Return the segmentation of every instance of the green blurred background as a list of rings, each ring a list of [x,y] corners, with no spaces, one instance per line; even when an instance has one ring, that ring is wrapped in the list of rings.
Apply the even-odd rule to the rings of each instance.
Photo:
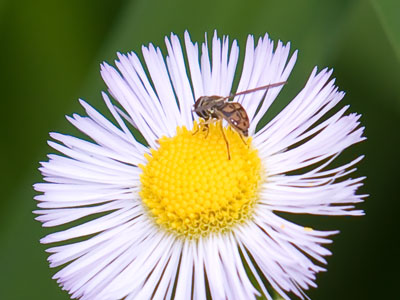
[[[50,269],[46,261],[45,247],[37,241],[52,230],[43,229],[30,212],[35,209],[32,184],[41,180],[37,167],[51,150],[46,143],[49,131],[77,133],[63,116],[74,112],[83,113],[76,100],[81,97],[104,112],[100,91],[105,89],[99,74],[99,64],[104,60],[112,63],[117,51],[140,51],[142,44],[153,43],[165,50],[163,38],[172,31],[182,37],[184,30],[189,29],[193,40],[203,42],[205,30],[211,35],[214,29],[239,40],[242,52],[247,34],[262,35],[267,31],[274,40],[291,41],[293,49],[300,49],[298,61],[285,90],[278,99],[276,110],[283,106],[299,91],[314,66],[333,67],[337,83],[347,94],[342,104],[351,104],[351,111],[361,113],[368,140],[346,151],[340,161],[347,161],[361,153],[366,154],[366,159],[360,163],[357,175],[366,175],[365,185],[360,192],[371,194],[365,203],[359,206],[366,210],[367,216],[360,218],[315,218],[314,226],[323,229],[341,229],[341,234],[334,237],[334,244],[328,246],[335,254],[328,258],[328,272],[320,274],[317,281],[319,288],[307,292],[312,299],[398,299],[399,295],[395,288],[399,281],[398,212],[400,207],[398,193],[400,89],[400,6],[399,0],[309,1],[232,0],[194,1],[181,0],[55,1],[2,0],[0,4],[0,63],[2,107],[1,165],[2,169],[0,212],[0,299],[70,299],[51,278],[55,271]]]

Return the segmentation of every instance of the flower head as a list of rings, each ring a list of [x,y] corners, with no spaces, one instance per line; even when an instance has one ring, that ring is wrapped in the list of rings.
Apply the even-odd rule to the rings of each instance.
[[[152,45],[142,48],[146,69],[135,53],[118,54],[117,70],[104,62],[100,72],[114,100],[104,93],[103,98],[115,121],[111,122],[81,99],[87,116],[74,115],[67,119],[93,141],[89,141],[53,132],[49,144],[63,155],[51,155],[40,169],[46,182],[35,184],[35,190],[44,193],[35,197],[38,202],[37,218],[47,228],[75,222],[69,229],[52,233],[42,239],[42,243],[65,243],[47,250],[51,267],[65,266],[53,277],[73,298],[96,299],[249,299],[262,295],[271,300],[270,287],[287,300],[291,293],[301,298],[306,297],[303,291],[315,286],[315,274],[323,270],[324,257],[331,253],[323,246],[336,231],[321,231],[295,224],[279,216],[277,212],[323,215],[362,215],[363,211],[354,209],[354,204],[362,201],[363,196],[355,193],[363,178],[351,179],[348,175],[362,156],[343,166],[330,168],[330,164],[345,148],[363,140],[358,114],[345,114],[348,106],[331,113],[343,96],[330,78],[332,71],[325,69],[319,72],[315,68],[302,91],[267,125],[256,131],[257,125],[284,86],[292,69],[295,63],[297,51],[289,59],[289,46],[278,42],[276,49],[266,34],[255,46],[253,36],[248,36],[243,67],[235,96],[231,96],[239,53],[236,40],[230,45],[228,38],[213,37],[211,60],[207,40],[200,49],[185,32],[186,56],[176,35],[165,39],[168,55],[165,59],[160,50]],[[205,110],[197,114],[193,112],[195,102],[202,96],[214,96],[209,103],[197,102]],[[242,133],[236,121],[244,122],[247,135]],[[147,145],[138,142],[136,130],[141,134]],[[276,85],[250,92],[243,92],[271,84]]]

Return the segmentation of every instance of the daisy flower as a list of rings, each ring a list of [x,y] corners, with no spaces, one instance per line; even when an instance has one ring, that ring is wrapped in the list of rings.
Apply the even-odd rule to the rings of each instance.
[[[167,57],[151,44],[142,48],[143,64],[135,53],[119,54],[115,68],[104,62],[100,68],[109,93],[101,93],[114,121],[109,120],[81,99],[86,116],[75,115],[66,118],[77,128],[89,137],[91,141],[53,132],[49,145],[61,154],[50,154],[40,169],[45,182],[33,186],[41,194],[35,197],[38,202],[37,219],[46,227],[64,226],[59,231],[48,235],[40,241],[45,244],[58,243],[48,250],[50,267],[61,267],[53,278],[75,299],[255,299],[260,296],[272,299],[273,290],[285,299],[294,296],[307,298],[304,291],[315,286],[316,273],[324,270],[325,256],[332,254],[324,246],[337,231],[321,231],[296,224],[281,217],[279,213],[326,215],[363,215],[363,211],[354,208],[354,204],[362,201],[363,195],[355,195],[363,178],[352,178],[348,176],[362,156],[340,167],[330,167],[331,162],[346,148],[363,140],[363,128],[359,126],[359,115],[346,112],[349,107],[335,108],[344,95],[334,84],[331,70],[313,70],[303,89],[272,121],[258,130],[257,126],[281,90],[288,79],[297,57],[297,51],[289,55],[290,45],[278,42],[276,48],[266,34],[255,46],[254,36],[248,36],[241,74],[236,75],[239,52],[237,42],[230,43],[227,36],[221,39],[215,34],[210,48],[206,40],[199,49],[186,31],[183,47],[175,34],[166,39]],[[225,121],[220,108],[210,107],[203,119],[193,112],[194,104],[199,97],[216,95],[224,97],[270,84],[277,84],[272,87],[234,96],[222,103],[233,102],[240,113],[248,112],[248,137]],[[234,77],[239,76],[237,89],[233,88]]]

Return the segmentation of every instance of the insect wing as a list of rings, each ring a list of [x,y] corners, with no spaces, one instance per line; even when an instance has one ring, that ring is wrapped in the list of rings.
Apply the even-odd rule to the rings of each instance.
[[[219,109],[219,113],[222,118],[226,120],[229,124],[245,136],[248,136],[249,120],[248,116],[245,110],[240,103],[234,102],[227,102]]]

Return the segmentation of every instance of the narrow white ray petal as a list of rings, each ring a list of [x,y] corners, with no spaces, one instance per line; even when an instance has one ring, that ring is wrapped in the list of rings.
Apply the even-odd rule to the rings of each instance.
[[[214,35],[212,39],[212,43],[211,48],[212,53],[211,60],[212,58],[211,77],[211,91],[212,95],[222,95],[221,90],[220,84],[221,78],[221,70],[223,67],[221,64],[221,41],[218,37],[216,31],[214,31]]]
[[[288,106],[284,109],[270,122],[263,128],[255,134],[255,138],[262,135],[263,140],[271,136],[275,136],[279,126],[286,132],[290,132],[297,127],[299,122],[301,123],[307,116],[303,116],[303,118],[298,118],[298,116],[302,116],[302,112],[298,110],[300,108],[307,109],[310,103],[314,103],[314,99],[316,95],[320,90],[326,83],[330,76],[330,73],[327,73],[326,69],[321,71],[317,76],[316,74],[318,69],[314,68],[310,76],[308,81],[302,91],[290,102]],[[291,125],[290,121],[296,121],[295,125]],[[323,107],[323,102],[319,104]],[[281,134],[280,136],[285,136]]]
[[[273,300],[266,288],[254,265],[247,252],[247,250],[243,244],[240,240],[241,239],[237,239],[238,246],[243,256],[243,262],[247,265],[258,284],[259,288],[260,287],[263,294],[268,300]]]
[[[211,47],[212,55],[212,64],[210,64],[208,44],[207,43],[207,35],[206,40],[202,45],[201,69],[199,65],[199,57],[197,45],[191,42],[189,34],[185,32],[185,38],[186,50],[188,57],[189,66],[192,80],[195,99],[197,99],[201,96],[210,95],[214,95],[229,96],[231,90],[237,64],[239,51],[236,40],[233,43],[229,52],[229,38],[224,36],[222,41],[220,40],[215,31],[213,38]]]
[[[208,279],[211,297],[217,299],[226,299],[226,292],[223,272],[220,260],[219,259],[218,249],[215,241],[216,237],[212,236],[204,240],[199,240],[199,247],[203,247],[204,251],[203,250],[204,258],[204,263],[206,275]]]
[[[153,120],[159,120],[165,123],[167,120],[159,101],[147,79],[147,77],[144,72],[141,64],[135,53],[132,53],[125,55],[117,53],[119,60],[115,61],[115,63],[122,75],[124,79],[130,87],[135,102],[134,103],[143,107],[143,109],[147,114],[144,119],[148,117]]]
[[[235,271],[238,275],[238,279],[240,280],[240,283],[243,287],[243,291],[249,294],[245,297],[247,297],[247,299],[257,295],[257,297],[261,296],[260,292],[255,289],[247,274],[247,272],[243,263],[243,261],[240,255],[238,244],[236,238],[233,234],[229,237],[230,239],[230,245],[228,245],[227,250],[231,252],[232,254],[232,259],[228,259],[233,261],[235,265]]]
[[[115,135],[116,135],[125,140],[129,143],[136,144],[136,142],[132,135],[129,131],[125,132],[126,131],[122,131],[109,121],[102,115],[87,103],[84,100],[80,99],[79,101],[85,110],[88,116],[97,124],[101,127]]]
[[[193,295],[195,300],[199,300],[207,298],[206,297],[206,283],[205,272],[204,267],[205,269],[204,258],[204,251],[203,246],[202,248],[203,242],[201,241],[199,242],[193,242],[191,245],[193,249],[194,257],[194,285],[193,283],[194,288]],[[202,240],[202,237],[200,237],[200,240]]]
[[[355,192],[362,184],[354,184],[352,180],[348,180],[340,183],[331,184],[325,188],[325,190],[318,191],[318,189],[310,188],[307,193],[303,193],[302,188],[294,187],[288,187],[283,191],[270,184],[268,192],[262,194],[263,198],[262,203],[268,206],[270,210],[298,213],[328,215],[363,215],[363,210],[353,210],[354,206],[348,204],[362,202],[363,195],[355,195]],[[335,191],[337,195],[331,196]]]
[[[313,137],[304,143],[294,148],[284,152],[278,153],[265,159],[270,173],[275,174],[283,173],[298,169],[315,164],[335,155],[350,146],[363,140],[362,136],[363,128],[356,129],[359,124],[356,116],[349,115],[342,118],[335,122],[330,124]],[[264,156],[261,150],[260,155]]]
[[[81,281],[79,281],[80,288],[75,292],[83,295],[83,299],[120,299],[116,297],[103,297],[101,294],[108,286],[137,256],[141,252],[140,247],[145,246],[149,241],[153,240],[157,233],[147,226],[144,230],[140,230],[140,228],[136,228],[132,225],[120,234],[125,238],[120,240],[119,244],[117,238],[107,241],[108,250],[112,250],[112,244],[116,243],[123,247],[123,251],[119,250],[117,255],[111,255],[113,259],[109,261],[109,253],[100,250],[100,253],[108,263],[104,264],[103,260],[99,261],[100,257],[96,260],[93,259],[92,254],[93,251],[88,252],[86,256],[80,258],[73,263],[77,266],[74,276],[77,278],[83,277],[88,280],[83,286]],[[83,274],[78,274],[82,271],[78,268],[79,264],[87,265],[90,269]],[[68,276],[64,276],[63,278],[68,278]]]
[[[124,253],[117,259],[111,263],[112,268],[108,268],[106,272],[102,272],[92,281],[88,287],[88,291],[87,296],[83,299],[121,299],[128,293],[122,289],[117,291],[111,291],[110,286],[131,263],[135,261],[140,253],[140,248],[145,247],[149,244],[148,240],[154,238],[145,231],[146,239],[139,239],[140,242],[133,245]],[[127,282],[126,278],[118,278],[121,280],[121,284],[128,284],[129,278]],[[139,286],[135,287],[136,293],[140,290],[140,283]],[[138,281],[134,277],[132,283],[137,283]],[[106,285],[103,284],[106,280]]]
[[[329,165],[339,154],[338,152],[338,154],[332,157],[332,160],[328,160],[325,164],[320,165],[320,167],[318,167],[310,171],[300,175],[299,176],[298,178],[309,179],[311,179],[317,177],[325,177],[329,175],[331,175],[333,179],[340,178],[345,176],[355,171],[357,169],[355,168],[348,170],[350,168],[359,162],[364,158],[364,155],[361,156],[346,164],[333,169],[325,170],[327,171],[322,171],[325,167]]]
[[[212,58],[211,81],[212,85],[207,95],[212,95],[229,96],[231,91],[234,75],[234,71],[236,67],[238,57],[237,44],[235,40],[229,53],[229,41],[228,37],[223,36],[222,40],[217,36],[217,32],[215,30],[212,42]]]
[[[80,208],[75,208],[49,209],[45,212],[41,211],[36,211],[42,215],[34,219],[42,222],[44,227],[51,227],[56,226],[74,221],[84,217],[92,215],[109,211],[121,209],[126,207],[129,203],[131,199],[123,200],[119,200],[113,199],[112,203],[107,203],[102,205]]]
[[[109,199],[109,201],[116,198],[117,196],[121,199],[131,199],[133,194],[138,191],[138,188],[125,187],[116,185],[95,185],[90,189],[81,189],[81,187],[86,185],[70,185],[64,184],[66,185],[60,185],[59,190],[54,190],[45,188],[43,191],[46,194],[35,196],[35,200],[42,201],[38,204],[53,204],[55,208],[56,206],[60,206],[58,203],[68,204],[66,207],[69,207],[75,203],[83,202],[87,201],[89,205],[96,203],[91,201],[95,200],[99,200],[98,203],[103,203],[105,199]],[[68,188],[64,188],[64,186],[71,186],[72,189]]]
[[[249,280],[238,252],[237,242],[233,238],[232,234],[227,234],[226,239],[218,240],[218,247],[220,251],[220,255],[221,259],[225,272],[228,285],[227,289],[231,295],[229,299],[256,299],[255,295],[259,295],[259,293],[253,286]]]
[[[222,39],[221,44],[220,65],[221,66],[220,71],[220,77],[218,90],[220,91],[219,95],[229,95],[230,89],[230,87],[226,88],[227,84],[229,84],[229,78],[227,75],[228,68],[229,50],[229,37],[227,36],[223,36]],[[216,36],[217,32],[215,30],[214,36]]]
[[[125,141],[102,128],[96,125],[90,118],[84,117],[74,114],[72,118],[67,116],[68,121],[72,123],[73,125],[92,139],[100,146],[104,149],[108,149],[116,153],[116,148],[120,154],[124,154],[127,158],[133,157],[137,159],[137,160],[142,159],[142,156],[138,154],[136,148],[132,144]]]
[[[121,153],[117,150],[119,147],[115,149],[108,149],[97,144],[92,143],[75,137],[61,134],[57,133],[50,133],[51,137],[56,140],[59,141],[68,147],[77,151],[100,158],[103,157],[110,158],[114,160],[119,161],[136,166],[144,161],[144,158],[136,154],[137,153],[134,149],[131,153]]]
[[[131,232],[130,228],[135,228],[135,234],[130,233],[135,237],[142,232],[149,229],[149,227],[143,218],[138,218],[122,220],[124,222],[108,229],[90,238],[80,242],[71,243],[63,246],[57,246],[46,250],[46,252],[53,253],[48,259],[52,266],[54,267],[73,261],[73,265],[79,265],[80,263],[76,259],[83,256],[88,253],[89,253],[94,249],[100,248],[107,243],[111,243],[116,236],[123,235],[122,233],[127,230]],[[55,278],[61,278],[66,271],[63,269],[56,274]],[[136,240],[132,239],[133,243]]]
[[[289,146],[293,144],[295,138],[305,132],[329,110],[341,100],[343,93],[338,93],[334,88],[333,81],[327,83],[332,71],[323,70],[316,76],[316,69],[314,69],[305,87],[285,109],[268,124],[255,135],[254,143],[266,150],[270,153],[274,153],[285,150]],[[332,120],[336,118],[334,115]]]
[[[242,91],[268,84],[270,83],[272,72],[270,72],[266,78],[262,78],[264,71],[269,67],[273,53],[273,42],[269,40],[268,36],[267,34],[264,39],[259,37],[258,44],[254,50],[253,42],[253,37],[249,37],[245,55],[245,61],[248,54],[251,58],[248,60],[249,66],[245,69],[246,73],[242,82],[242,76],[237,91]],[[259,104],[264,91],[257,92],[239,96],[238,100],[246,109],[249,115],[250,120],[252,119],[256,109]],[[243,81],[247,79],[247,82]]]
[[[68,201],[60,201],[56,202],[48,201],[44,201],[38,204],[38,207],[42,209],[57,209],[64,208],[68,209],[69,208],[89,206],[111,202],[121,200],[128,200],[128,202],[133,202],[131,201],[137,202],[137,200],[132,200],[132,193],[138,193],[138,189],[134,190],[128,190],[117,193],[102,195],[96,197],[95,195],[86,197],[89,199],[81,200],[76,200],[73,198],[68,199]],[[50,199],[52,195],[48,195],[47,198]],[[39,214],[38,211],[34,211],[34,213]]]
[[[234,92],[232,91],[231,91],[236,69],[239,56],[239,48],[236,40],[233,40],[231,47],[230,53],[229,54],[228,65],[226,71],[226,75],[222,78],[226,78],[221,81],[222,87],[222,95],[227,96],[230,92]],[[229,44],[229,40],[228,37],[227,37],[223,47],[224,51],[228,51]]]
[[[126,176],[120,176],[118,172],[111,169],[103,169],[97,166],[77,161],[59,156],[52,156],[49,162],[42,162],[40,170],[44,176],[54,176],[68,178],[73,178],[76,180],[99,183],[110,184],[117,184],[126,186],[130,186],[134,182],[138,182],[138,172],[125,173]]]
[[[290,42],[284,47],[280,42],[271,60],[271,65],[264,70],[263,78],[268,78],[269,73],[271,78],[268,83],[270,84],[287,81],[290,74],[293,68],[297,58],[297,49],[293,54],[288,63],[287,61],[289,56],[290,46]],[[259,122],[276,98],[281,90],[285,87],[282,84],[281,86],[275,87],[269,89],[263,102],[257,113],[255,115],[255,110],[257,102],[253,100],[249,105],[251,104],[253,108],[252,107],[251,113],[254,117],[252,118],[250,132],[255,132],[256,127]]]
[[[155,48],[151,43],[148,48],[142,46],[142,52],[151,78],[159,99],[162,106],[165,112],[169,123],[174,126],[174,128],[183,124],[183,117],[177,106],[176,99],[171,83],[171,81],[165,64],[164,59],[159,48]]]
[[[337,153],[323,163],[311,170],[302,174],[296,175],[285,175],[269,173],[268,182],[274,182],[279,180],[282,184],[297,179],[299,186],[314,186],[319,185],[326,184],[332,181],[332,177],[324,178],[318,178],[330,175],[340,178],[343,173],[343,171],[352,166],[363,157],[358,158],[347,164],[341,167],[325,171],[320,171],[327,167],[338,157],[340,153]]]
[[[183,120],[183,125],[190,129],[193,124],[191,114],[192,107],[195,100],[194,100],[189,80],[186,71],[184,59],[182,50],[180,42],[176,35],[171,34],[170,41],[166,37],[165,39],[166,47],[167,45],[168,55],[166,59],[169,73],[171,76],[171,78],[178,101]]]
[[[181,259],[180,263],[179,274],[177,281],[176,291],[174,299],[177,300],[185,300],[191,298],[192,290],[193,266],[193,256],[192,247],[190,247],[190,241],[185,241],[183,246]]]
[[[304,129],[313,124],[330,109],[332,109],[331,102],[319,111],[319,113],[315,115],[304,123],[303,124],[303,128],[299,127],[286,136],[287,137],[285,142],[282,141],[280,147],[284,146],[284,143],[286,142],[286,146],[285,149],[291,145],[299,143],[304,141],[308,138],[311,137],[332,123],[338,122],[339,119],[343,116],[345,112],[348,108],[348,106],[343,107],[342,109],[327,120],[313,127],[306,131],[302,132]],[[273,152],[270,152],[271,156]]]
[[[254,39],[253,35],[249,35],[246,42],[246,46],[244,60],[243,67],[240,79],[238,86],[237,91],[238,92],[244,91],[249,89],[250,80],[252,79],[252,74],[254,63],[254,57],[255,53],[254,48]],[[243,98],[245,97],[241,96],[243,97],[238,96],[235,100],[242,104]]]
[[[163,130],[151,119],[149,115],[140,103],[140,102],[127,83],[115,69],[104,62],[101,66],[101,74],[103,79],[107,85],[111,94],[123,107],[135,122],[140,129],[141,133],[149,144],[153,146],[155,139],[162,136]]]
[[[199,56],[198,44],[191,41],[189,33],[185,30],[185,44],[187,57],[189,65],[190,74],[193,87],[194,96],[197,100],[200,96],[204,96],[205,94],[203,87],[202,71],[200,71]]]
[[[137,180],[141,171],[140,169],[134,166],[125,165],[127,167],[124,169],[119,167],[124,165],[112,161],[110,162],[107,167],[103,166],[108,162],[104,162],[103,164],[96,159],[87,159],[91,161],[83,161],[72,159],[58,155],[54,155],[48,154],[49,162],[42,162],[40,163],[43,167],[45,173],[48,172],[50,173],[52,169],[56,169],[59,164],[61,168],[69,166],[72,168],[80,169],[83,171],[87,170],[88,171],[98,172],[100,174],[107,174],[117,176],[125,179]],[[67,171],[64,169],[57,173],[55,171],[55,175],[62,176],[62,172]]]
[[[204,94],[200,96],[203,96],[212,95],[213,93],[213,87],[211,69],[209,54],[208,44],[207,39],[207,34],[205,34],[205,41],[202,45],[201,60],[201,72],[203,84],[203,90]]]
[[[105,272],[108,276],[114,268],[113,262],[130,248],[134,242],[134,241],[128,237],[132,234],[132,227],[128,227],[123,231],[121,230],[119,234],[103,242],[96,247],[91,249],[80,257],[72,262],[60,271],[53,277],[60,282],[63,282],[65,287],[71,284],[70,292],[75,294],[77,297],[89,292],[97,283],[103,285],[105,285],[107,281],[106,279],[100,283],[97,278],[103,276]],[[75,282],[74,278],[79,278],[79,280]]]
[[[106,105],[109,110],[114,118],[117,122],[119,126],[123,131],[125,133],[126,137],[129,141],[137,146],[141,145],[140,143],[136,143],[136,140],[126,125],[123,119],[119,113],[118,112],[116,107],[111,101],[107,94],[103,91],[101,94]],[[81,105],[88,105],[85,101],[81,100]]]
[[[133,126],[134,128],[138,128],[138,126],[129,115],[120,108],[118,106],[114,105],[113,106],[113,107],[118,114],[125,120]]]
[[[106,275],[110,276],[102,279],[104,280],[99,284],[102,290],[106,286],[107,282],[112,278],[110,274],[114,266],[112,262],[123,254],[128,246],[123,244],[115,243],[118,247],[109,252],[105,256],[86,267],[78,265],[78,271],[69,277],[64,276],[60,279],[58,281],[64,288],[68,290],[71,295],[71,298],[89,299],[93,299],[93,296],[89,296],[91,291],[91,285],[97,278],[96,274]],[[94,251],[89,255],[97,255]],[[108,249],[103,248],[103,251]]]
[[[77,180],[72,178],[59,177],[53,176],[43,176],[43,180],[49,183],[60,184],[73,184],[77,185],[84,184],[87,182],[81,180]]]
[[[319,245],[330,243],[332,242],[324,237],[329,234],[333,234],[337,233],[336,231],[324,232],[314,230],[296,225],[284,220],[276,215],[272,214],[268,208],[260,206],[260,211],[257,215],[256,219],[256,223],[274,240],[278,247],[282,249],[282,253],[286,252],[285,256],[297,257],[300,249],[305,253],[321,263],[326,264],[326,261],[323,257],[331,254],[331,252]],[[306,268],[316,271],[323,270],[318,266],[314,265],[307,257],[304,256],[297,262]],[[269,217],[272,219],[267,223],[264,218]]]
[[[270,276],[270,272],[268,271],[262,270],[263,272],[264,278],[266,278],[267,279],[269,283],[276,292],[278,292],[281,297],[286,300],[290,300],[290,299],[287,294],[283,291],[280,285]],[[246,253],[247,249],[245,244],[244,246],[243,243],[241,248],[243,252],[247,254],[245,255],[247,264],[251,266],[253,263],[254,258],[253,255],[251,259],[250,259],[248,255],[250,254],[252,255],[252,253]],[[267,290],[264,289],[264,295],[266,295],[268,299],[272,299]],[[264,287],[264,284],[259,278],[260,285]],[[257,265],[257,261],[256,259],[256,263]],[[258,276],[259,275],[255,276],[258,277]],[[252,273],[255,274],[257,273]]]
[[[269,84],[286,81],[294,65],[297,55],[297,50],[292,56],[288,64],[286,64],[289,53],[290,44],[284,47],[280,41],[276,50],[277,51],[273,52],[273,44],[266,35],[263,39],[261,37],[255,50],[253,36],[249,36],[247,41],[245,57],[242,73],[238,88],[238,92]],[[250,121],[250,128],[249,133],[253,134],[258,123],[283,87],[283,86],[271,88],[267,91],[260,91],[239,96],[235,100],[242,104],[248,114]],[[255,114],[264,94],[266,96],[257,114]]]
[[[177,273],[179,263],[179,259],[181,255],[181,247],[180,243],[175,243],[171,246],[170,253],[170,259],[166,262],[166,266],[156,290],[154,295],[152,299],[156,300],[160,299],[171,299],[170,295],[172,294],[172,290],[174,285]]]
[[[94,190],[98,189],[100,191],[103,189],[107,190],[111,189],[115,189],[115,187],[111,185],[110,186],[106,186],[97,184],[92,184],[78,185],[80,186],[74,185],[57,185],[46,183],[37,183],[33,185],[34,189],[39,192],[46,192],[50,191],[58,193],[59,192],[61,193],[74,191],[81,192],[85,192]]]
[[[140,97],[144,99],[148,99],[147,101],[151,102],[150,106],[151,105],[155,105],[154,106],[157,111],[160,118],[156,120],[161,121],[165,130],[168,136],[172,136],[175,131],[174,124],[167,122],[168,118],[166,112],[163,108],[162,104],[159,99],[155,92],[143,67],[139,59],[135,53],[133,52],[128,54],[128,58],[130,63],[133,67],[139,78],[136,82],[139,88],[134,90],[140,92]],[[138,83],[139,79],[141,84]]]
[[[110,159],[106,157],[96,157],[92,155],[88,155],[86,152],[80,151],[76,149],[72,149],[50,141],[48,144],[54,149],[62,153],[71,158],[69,161],[75,160],[79,162],[84,163],[90,167],[90,165],[101,168],[104,170],[108,170],[117,172],[123,176],[129,174],[138,174],[140,173],[137,167],[130,165],[125,164],[115,160]],[[47,156],[51,159],[57,157],[52,155]],[[144,158],[142,163],[145,162]]]
[[[52,243],[94,234],[113,227],[126,221],[137,216],[139,212],[134,209],[137,204],[132,203],[131,205],[124,208],[115,212],[113,212],[101,217],[77,226],[69,229],[50,234],[45,237],[41,239],[41,243]]]
[[[237,231],[237,235],[251,255],[265,276],[277,292],[278,292],[282,295],[286,294],[282,291],[292,292],[297,295],[301,295],[298,288],[293,283],[293,276],[297,268],[301,268],[301,279],[304,280],[308,278],[313,279],[313,271],[302,266],[302,264],[306,264],[306,258],[301,252],[295,253],[290,253],[279,245],[277,245],[275,241],[257,226],[254,224],[248,224],[248,226],[243,226]],[[312,266],[311,260],[307,265]],[[252,235],[252,239],[245,238]]]
[[[125,113],[121,114],[121,109],[120,109],[114,105],[113,105],[111,101],[106,93],[102,92],[103,99],[105,102],[108,108],[119,125],[120,127],[128,137],[133,145],[135,146],[139,153],[143,154],[148,152],[148,149],[142,144],[136,141],[135,137],[132,134],[128,128],[123,120],[123,118],[129,122],[130,118],[129,117],[129,121],[126,117],[127,116]],[[136,126],[132,121],[131,123],[135,128]]]
[[[218,257],[217,263],[219,263],[221,268],[221,273],[224,290],[224,291],[226,295],[226,299],[236,299],[236,296],[237,288],[233,286],[232,285],[229,279],[230,279],[230,275],[227,274],[227,268],[225,264],[224,257],[225,259],[222,244],[226,244],[226,236],[222,236],[215,238],[213,241],[218,254],[217,259]]]
[[[171,243],[175,243],[173,236],[169,236],[167,241],[163,238],[162,242],[166,245],[160,249],[155,250],[159,250],[152,255],[160,258],[155,262],[156,266],[151,271],[143,286],[137,294],[133,293],[127,295],[126,300],[131,299],[154,299],[151,294],[154,294],[155,290],[159,288],[158,284],[172,255],[173,248]],[[170,283],[173,279],[169,277],[167,277]],[[177,264],[173,264],[173,267],[177,268]],[[189,299],[190,295],[189,293],[189,297],[184,299]],[[126,284],[129,284],[128,280]]]
[[[102,291],[98,294],[98,297],[108,296],[116,299],[120,299],[128,295],[131,299],[137,296],[139,296],[146,284],[148,277],[157,265],[160,260],[165,263],[168,258],[169,251],[171,248],[172,239],[165,239],[165,235],[159,233],[150,238],[148,238],[132,249],[132,253],[126,258],[129,260],[125,268],[118,273],[109,284],[106,290]],[[152,286],[152,290],[154,291],[156,284]],[[142,250],[146,248],[146,252]],[[147,288],[145,292],[149,291]]]
[[[80,193],[68,193],[67,195],[63,194],[47,193],[40,198],[36,199],[42,202],[38,204],[38,208],[48,209],[67,208],[76,207],[91,206],[97,204],[101,204],[114,201],[121,200],[138,201],[135,199],[133,199],[132,194],[138,193],[139,188],[135,189],[121,189],[115,192],[109,192],[104,190],[104,194],[98,191],[94,192],[90,192],[85,195],[81,195]],[[69,197],[58,201],[53,201],[51,200],[56,197],[60,198],[65,197]],[[34,213],[39,214],[39,211],[34,211]],[[74,194],[79,196],[74,197]]]
[[[165,295],[165,298],[163,299],[171,299],[172,297],[176,281],[178,275],[177,271],[178,269],[177,267],[173,269],[171,275],[171,279],[173,279],[168,286],[168,289]],[[172,252],[179,254],[179,258],[177,258],[177,262],[178,264],[181,256],[182,247],[182,243],[174,243],[173,246]]]

